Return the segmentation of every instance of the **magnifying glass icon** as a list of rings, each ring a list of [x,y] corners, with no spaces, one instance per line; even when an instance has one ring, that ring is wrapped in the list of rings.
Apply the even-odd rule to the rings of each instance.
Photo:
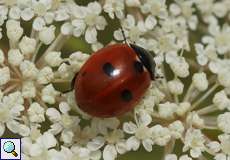
[[[3,148],[5,152],[10,153],[14,156],[17,157],[18,155],[15,150],[15,146],[13,142],[12,141],[8,141],[3,144]]]

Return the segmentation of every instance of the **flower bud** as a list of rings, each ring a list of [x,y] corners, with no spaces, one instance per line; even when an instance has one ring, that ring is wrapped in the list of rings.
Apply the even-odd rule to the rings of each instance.
[[[201,73],[196,73],[194,74],[192,79],[193,83],[197,90],[198,89],[199,91],[203,91],[207,89],[208,87],[208,81],[205,73],[203,72]]]
[[[51,51],[53,52],[49,52],[45,57],[45,59],[46,63],[52,67],[55,67],[60,65],[62,61],[61,54],[61,52]]]
[[[24,57],[19,50],[20,49],[11,49],[10,51],[9,49],[8,56],[8,60],[10,64],[16,66],[20,65],[24,58]]]
[[[174,79],[176,80],[169,81],[168,84],[169,89],[171,93],[175,95],[179,95],[183,93],[183,90],[184,86],[182,82],[178,79]]]
[[[219,73],[218,74],[218,80],[221,85],[225,87],[230,87],[230,75],[228,70],[224,69]]]
[[[51,25],[53,26],[48,27],[44,27],[39,33],[39,38],[44,44],[49,45],[55,38],[55,26]]]
[[[30,38],[26,36],[24,36],[20,42],[19,45],[19,47],[21,51],[24,55],[28,55],[34,53],[34,52],[36,48],[36,40],[32,38]]]
[[[229,108],[230,111],[230,100],[227,96],[224,90],[221,91],[216,93],[213,99],[213,102],[218,109],[223,110],[227,108]]]
[[[17,42],[19,40],[23,33],[23,29],[20,25],[20,22],[18,21],[12,20],[8,20],[6,24],[7,31],[7,35],[9,39],[13,42]]]

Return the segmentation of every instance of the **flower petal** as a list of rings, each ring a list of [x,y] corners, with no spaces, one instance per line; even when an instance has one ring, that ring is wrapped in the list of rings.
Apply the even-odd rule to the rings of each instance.
[[[143,145],[146,150],[146,151],[151,152],[152,150],[152,145],[155,143],[150,139],[144,139],[142,142]]]
[[[138,139],[134,136],[133,136],[129,138],[126,143],[127,143],[127,146],[128,150],[134,150],[134,151],[138,150],[138,149],[140,145],[140,140]]]
[[[114,145],[108,145],[104,148],[103,153],[103,159],[106,160],[114,160],[117,156],[117,152]]]
[[[91,44],[96,42],[97,40],[97,32],[95,28],[96,27],[88,27],[85,34],[85,38],[87,42]]]
[[[88,142],[87,147],[88,148],[92,151],[96,151],[100,149],[104,144],[105,143],[105,139],[104,138],[99,136],[99,137],[94,138],[91,142]]]
[[[136,132],[137,128],[137,126],[132,122],[126,122],[125,124],[124,122],[123,129],[124,131],[129,134],[134,134]]]

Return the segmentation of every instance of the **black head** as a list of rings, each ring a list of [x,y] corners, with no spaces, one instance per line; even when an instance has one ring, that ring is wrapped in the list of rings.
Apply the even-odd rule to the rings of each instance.
[[[152,80],[156,79],[155,78],[155,69],[156,65],[153,59],[152,55],[143,48],[133,44],[130,44],[131,47],[135,52],[139,58],[140,60],[146,68],[148,71],[150,75]]]

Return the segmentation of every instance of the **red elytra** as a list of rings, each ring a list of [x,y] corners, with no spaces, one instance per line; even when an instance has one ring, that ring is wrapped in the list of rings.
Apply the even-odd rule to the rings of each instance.
[[[154,74],[155,64],[149,54],[142,48],[135,45],[121,44],[114,44],[101,49],[93,54],[86,62],[82,67],[78,73],[74,83],[75,95],[76,101],[81,110],[87,113],[92,116],[104,118],[107,117],[112,117],[121,115],[133,109],[135,106],[143,96],[149,86],[152,78],[154,80]]]

